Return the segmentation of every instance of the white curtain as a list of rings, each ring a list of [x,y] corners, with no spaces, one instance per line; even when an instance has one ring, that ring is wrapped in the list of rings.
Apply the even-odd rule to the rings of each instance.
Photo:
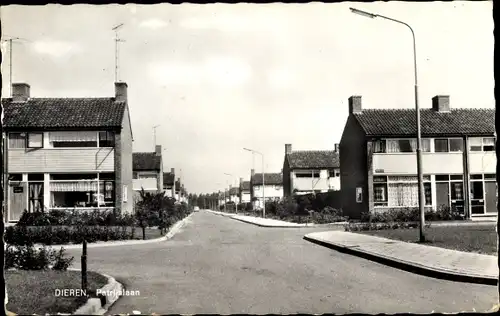
[[[388,183],[388,206],[399,206],[412,207],[418,205],[418,183]]]
[[[417,144],[417,139],[386,139],[386,153],[403,152],[416,152]],[[421,139],[422,149],[423,152],[430,152],[430,139]]]
[[[97,181],[75,181],[73,182],[51,182],[50,185],[50,191],[53,192],[97,192]]]
[[[90,131],[66,131],[64,132],[50,132],[49,135],[50,142],[89,142],[93,141],[96,142],[98,133]]]

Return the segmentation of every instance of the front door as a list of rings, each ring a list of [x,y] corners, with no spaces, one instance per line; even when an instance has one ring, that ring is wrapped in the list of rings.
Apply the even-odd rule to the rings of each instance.
[[[480,215],[485,213],[485,209],[484,190],[483,181],[481,180],[479,181],[471,181],[471,214],[474,215]]]
[[[18,221],[21,217],[22,213],[27,209],[27,196],[26,183],[20,183],[13,185],[9,185],[8,200],[8,208],[9,212],[8,221]]]
[[[497,213],[497,189],[496,182],[494,181],[487,181],[483,184],[485,184],[485,203],[486,213]]]

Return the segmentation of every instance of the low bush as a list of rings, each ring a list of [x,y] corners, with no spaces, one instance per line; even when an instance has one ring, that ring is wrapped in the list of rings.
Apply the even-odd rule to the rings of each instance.
[[[344,230],[350,232],[368,231],[377,230],[400,229],[411,229],[418,228],[419,224],[416,222],[364,222],[360,223],[349,223],[344,225]],[[430,227],[431,225],[430,223],[426,223],[426,227]]]
[[[9,269],[14,268],[24,270],[45,270],[49,269],[66,271],[70,267],[75,257],[68,257],[65,252],[64,248],[62,248],[58,251],[44,247],[37,249],[32,245],[14,246],[12,244],[8,244],[5,250],[5,269]]]
[[[135,220],[133,215],[125,214],[123,215],[115,214],[111,211],[107,211],[97,210],[90,212],[74,210],[75,209],[69,209],[67,210],[51,210],[47,212],[38,211],[32,212],[24,211],[20,219],[16,224],[18,226],[36,226],[59,225],[66,225],[70,226],[75,225],[87,225],[110,226],[129,226],[133,225]]]
[[[389,209],[383,211],[364,215],[361,220],[363,222],[388,223],[399,222],[418,222],[420,219],[420,212],[418,208],[395,208]],[[425,220],[428,221],[464,220],[464,216],[461,212],[452,209],[448,207],[442,206],[437,211],[427,208],[425,212]]]

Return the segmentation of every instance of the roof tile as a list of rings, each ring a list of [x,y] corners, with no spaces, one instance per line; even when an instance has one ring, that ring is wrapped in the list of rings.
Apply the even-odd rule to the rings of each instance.
[[[265,185],[269,184],[270,185],[279,185],[283,184],[282,174],[280,173],[265,173],[264,176]],[[262,173],[256,173],[252,178],[252,184],[255,185],[262,185],[262,181],[263,177],[262,178]]]
[[[311,168],[315,169],[326,168],[339,168],[340,165],[339,160],[339,156],[337,152],[333,151],[328,151],[313,150],[309,151],[293,151],[287,155],[288,161],[291,169],[304,169]]]
[[[155,170],[161,170],[161,156],[156,156],[156,152],[137,152],[133,153],[133,171]]]

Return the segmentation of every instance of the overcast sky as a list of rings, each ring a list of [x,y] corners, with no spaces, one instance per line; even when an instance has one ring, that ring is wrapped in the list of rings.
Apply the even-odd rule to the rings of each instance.
[[[164,168],[180,170],[188,192],[215,192],[241,176],[248,180],[253,163],[251,154],[241,149],[247,147],[264,152],[266,172],[281,172],[285,143],[291,143],[294,150],[306,149],[331,150],[340,139],[348,111],[347,100],[350,95],[362,95],[363,108],[410,108],[414,106],[412,40],[410,31],[403,26],[381,19],[371,19],[350,13],[350,6],[400,19],[410,24],[416,32],[421,107],[431,107],[431,97],[440,94],[450,95],[452,107],[494,107],[493,53],[494,49],[492,3],[487,1],[406,3],[392,2],[322,4],[226,4],[138,5],[10,6],[1,8],[2,35],[25,38],[13,45],[13,81],[30,83],[32,97],[89,97],[114,95],[114,26],[124,22],[119,34],[126,42],[120,44],[119,79],[129,84],[129,102],[134,138],[134,151],[153,151],[153,126],[157,124],[157,142],[165,148]],[[9,65],[8,59],[2,66],[3,79],[8,83]],[[260,157],[255,157],[255,170],[261,171]],[[1,94],[7,97],[10,92],[6,83]],[[8,53],[8,45],[2,44],[2,50]],[[223,173],[233,174],[233,180]]]

